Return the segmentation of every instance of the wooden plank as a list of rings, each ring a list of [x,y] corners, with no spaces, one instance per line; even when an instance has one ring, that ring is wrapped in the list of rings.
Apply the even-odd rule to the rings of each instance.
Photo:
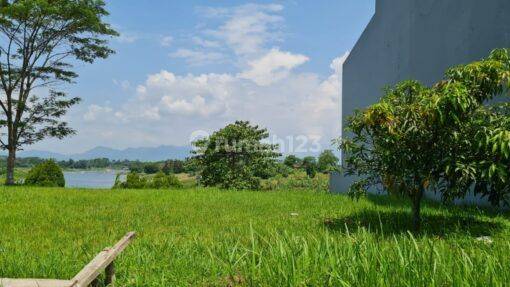
[[[64,280],[42,279],[9,279],[0,279],[0,286],[3,287],[72,287],[74,282],[75,281],[69,280]]]
[[[111,248],[107,248],[101,252],[88,264],[74,277],[71,281],[76,283],[72,286],[81,287],[86,287],[92,283],[92,281],[98,277],[102,270],[103,270],[115,260],[116,256],[122,252],[129,244],[135,236],[135,232],[130,232],[125,236]]]

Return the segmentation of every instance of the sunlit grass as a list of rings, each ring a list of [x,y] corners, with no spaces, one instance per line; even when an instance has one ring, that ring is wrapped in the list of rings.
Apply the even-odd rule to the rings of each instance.
[[[300,191],[273,192],[221,191],[213,189],[192,189],[168,191],[153,191],[149,190],[127,191],[25,188],[2,188],[0,194],[0,277],[71,278],[98,252],[132,230],[137,231],[138,237],[119,259],[117,269],[118,286],[381,286],[506,286],[510,280],[510,227],[507,215],[496,215],[474,209],[464,210],[427,204],[424,210],[423,233],[412,235],[406,231],[409,226],[408,206],[405,202],[395,199],[373,197],[357,201],[341,196]],[[480,236],[490,236],[493,242],[488,244],[475,239]]]

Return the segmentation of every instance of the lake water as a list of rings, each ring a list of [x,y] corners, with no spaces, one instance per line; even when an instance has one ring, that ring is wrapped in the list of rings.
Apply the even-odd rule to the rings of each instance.
[[[65,171],[64,175],[66,183],[66,187],[83,188],[110,188],[114,186],[116,176],[119,171],[111,170],[106,170],[104,171]]]

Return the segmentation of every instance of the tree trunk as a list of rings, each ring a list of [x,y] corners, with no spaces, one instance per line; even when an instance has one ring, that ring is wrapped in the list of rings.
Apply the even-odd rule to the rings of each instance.
[[[5,184],[8,185],[13,185],[15,184],[14,179],[14,165],[16,161],[16,149],[14,148],[9,148],[9,155],[7,158],[7,177],[5,180]]]
[[[417,191],[417,193],[413,196],[412,200],[412,204],[413,224],[413,229],[415,232],[419,232],[421,228],[421,217],[420,213],[421,209],[421,201],[423,196],[424,190],[420,187]]]

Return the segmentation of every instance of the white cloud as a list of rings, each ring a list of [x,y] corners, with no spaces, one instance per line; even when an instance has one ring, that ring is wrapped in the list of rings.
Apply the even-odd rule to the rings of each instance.
[[[172,45],[173,41],[174,40],[172,36],[163,36],[160,41],[161,46],[164,47],[170,47]]]
[[[281,40],[281,31],[284,18],[278,13],[283,10],[283,6],[276,4],[261,5],[259,4],[247,4],[230,8],[211,8],[203,10],[203,14],[210,17],[218,17],[226,20],[225,22],[215,29],[206,30],[205,35],[213,38],[227,45],[238,55],[244,56],[255,55],[261,52],[268,42]]]
[[[111,114],[113,110],[109,107],[104,107],[97,105],[93,104],[93,105],[88,106],[88,111],[84,114],[83,119],[88,122],[90,122],[98,120],[106,116]]]
[[[310,138],[316,137],[321,138],[322,144],[328,147],[331,139],[339,135],[340,121],[339,109],[341,80],[341,64],[345,56],[334,59],[331,64],[332,74],[322,81],[317,74],[292,72],[292,68],[303,62],[304,58],[298,57],[299,61],[294,59],[295,54],[283,55],[279,66],[285,66],[286,76],[281,78],[279,82],[271,81],[265,82],[261,85],[240,75],[224,74],[177,75],[165,70],[149,75],[144,83],[138,86],[136,94],[113,114],[124,121],[119,123],[126,127],[113,129],[122,134],[128,126],[134,129],[136,125],[150,129],[151,137],[156,138],[168,134],[180,144],[190,144],[186,140],[194,130],[214,130],[238,119],[245,119],[269,128],[271,132],[281,138],[291,135],[304,135]],[[282,52],[274,50],[275,55]]]
[[[200,37],[196,36],[192,38],[193,43],[197,45],[201,46],[205,48],[218,48],[221,46],[219,42],[211,40],[204,39]]]
[[[288,76],[290,71],[296,67],[303,64],[309,60],[309,58],[303,55],[297,54],[293,54],[289,52],[283,52],[278,49],[272,49],[266,54],[255,60],[248,62],[249,69],[241,73],[240,78],[249,79],[262,86],[268,85],[278,81]]]
[[[113,79],[113,84],[121,88],[122,90],[127,91],[131,89],[131,83],[129,81],[125,80],[119,80]]]
[[[123,43],[129,43],[127,44],[133,43],[138,40],[138,36],[127,32],[125,33],[121,33],[116,39],[118,42]]]
[[[145,83],[137,88],[137,95],[133,100],[123,107],[122,113],[124,118],[136,119],[142,117],[147,118],[147,111],[151,111],[151,119],[157,119],[164,116],[168,117],[177,116],[194,116],[207,117],[220,114],[227,111],[227,100],[232,94],[232,85],[235,81],[235,78],[226,74],[206,74],[195,76],[190,74],[185,76],[177,76],[170,72],[164,70],[156,74],[149,75]]]
[[[204,65],[213,63],[220,62],[224,60],[224,56],[220,53],[214,52],[210,52],[194,50],[186,49],[180,49],[170,54],[170,57],[175,58],[180,58],[185,59],[188,64],[193,65]]]

